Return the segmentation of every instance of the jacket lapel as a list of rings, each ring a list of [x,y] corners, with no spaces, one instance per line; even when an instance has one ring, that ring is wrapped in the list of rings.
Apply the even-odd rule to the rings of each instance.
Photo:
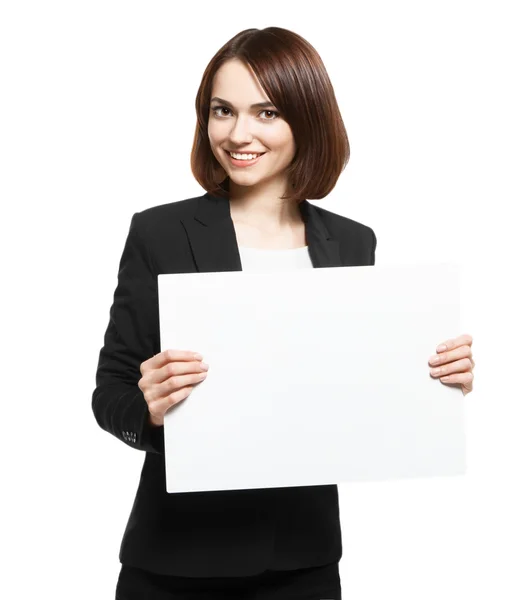
[[[230,204],[228,199],[207,193],[198,198],[198,205],[194,218],[181,221],[187,233],[196,264],[199,272],[242,271],[242,266],[234,226],[230,212]],[[305,199],[299,206],[305,225],[307,243],[312,264],[316,268],[342,266],[338,240],[332,239],[315,207]]]

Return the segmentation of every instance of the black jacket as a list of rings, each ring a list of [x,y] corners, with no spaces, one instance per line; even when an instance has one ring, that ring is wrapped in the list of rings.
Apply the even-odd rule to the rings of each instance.
[[[92,398],[92,406],[98,425],[131,447],[146,452],[137,493],[120,548],[120,562],[162,574],[192,577],[225,577],[254,575],[268,569],[283,570],[304,568],[339,561],[342,551],[337,485],[333,485],[168,494],[166,490],[163,427],[155,428],[149,425],[147,406],[138,384],[141,363],[160,352],[157,274],[167,273],[241,271],[242,267],[228,198],[205,195],[150,208],[133,215],[119,266],[118,281],[96,373],[96,386]],[[314,267],[374,265],[376,238],[372,228],[304,201],[299,205],[305,225],[309,254]]]

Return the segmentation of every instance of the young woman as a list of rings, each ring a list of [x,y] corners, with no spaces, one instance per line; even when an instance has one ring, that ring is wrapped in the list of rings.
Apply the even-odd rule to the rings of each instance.
[[[323,199],[334,187],[349,158],[349,142],[332,86],[320,56],[306,40],[289,30],[273,27],[241,31],[222,47],[207,66],[196,99],[197,123],[191,158],[192,172],[206,194],[134,213],[120,263],[117,286],[97,370],[92,406],[98,425],[132,447],[146,452],[141,478],[120,551],[121,570],[115,596],[121,600],[146,599],[198,600],[222,598],[302,600],[341,599],[338,565],[342,552],[337,485],[168,494],[166,490],[163,436],[163,416],[171,406],[186,399],[196,384],[204,381],[208,368],[201,356],[185,348],[160,351],[157,274],[170,273],[306,268],[375,264],[376,236],[370,227],[308,203],[307,199]],[[430,371],[434,377],[448,376],[448,383],[461,384],[465,394],[472,390],[472,337],[463,335],[445,342],[446,350],[438,350],[440,372]]]

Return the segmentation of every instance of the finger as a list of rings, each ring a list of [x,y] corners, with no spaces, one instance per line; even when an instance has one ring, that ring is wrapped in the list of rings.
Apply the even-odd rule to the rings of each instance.
[[[166,364],[173,361],[192,361],[198,358],[195,352],[172,349],[167,349],[147,360],[143,365],[145,370],[157,369],[162,367]]]
[[[471,358],[472,354],[472,351],[469,345],[463,345],[465,346],[460,346],[454,350],[434,355],[429,358],[429,364],[432,366],[437,366],[448,363],[464,358]]]
[[[169,363],[158,369],[151,371],[148,376],[148,380],[152,383],[161,383],[172,377],[192,373],[199,373],[204,370],[200,367],[203,363],[200,361],[175,361]]]
[[[455,338],[449,339],[445,341],[441,344],[437,346],[436,350],[439,354],[439,352],[444,352],[448,350],[451,350],[463,345],[467,345],[471,346],[473,342],[472,336],[468,334],[464,334]]]
[[[441,377],[453,373],[464,372],[471,371],[472,367],[471,362],[469,358],[463,358],[463,359],[438,367],[430,369],[430,374],[434,377]]]
[[[154,401],[149,404],[149,411],[154,417],[163,418],[170,407],[177,404],[189,396],[194,386],[187,386],[177,390],[166,397]]]
[[[193,386],[202,381],[206,378],[208,372],[201,372],[199,373],[192,373],[184,375],[178,375],[171,377],[154,388],[153,396],[154,400],[164,398],[176,391],[187,386]]]
[[[474,378],[474,374],[471,372],[466,372],[464,373],[457,373],[445,376],[439,379],[444,383],[448,383],[455,384],[453,383],[466,384],[471,384]]]

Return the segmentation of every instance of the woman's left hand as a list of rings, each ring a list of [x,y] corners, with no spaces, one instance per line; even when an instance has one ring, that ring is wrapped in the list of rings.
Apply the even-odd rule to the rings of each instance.
[[[475,362],[472,358],[472,352],[471,347],[473,340],[472,336],[465,334],[456,338],[450,339],[439,345],[436,349],[437,354],[429,358],[429,363],[431,367],[430,374],[445,383],[454,383],[461,384],[463,395],[470,393],[473,388],[473,381],[474,377],[473,370],[475,366]]]

